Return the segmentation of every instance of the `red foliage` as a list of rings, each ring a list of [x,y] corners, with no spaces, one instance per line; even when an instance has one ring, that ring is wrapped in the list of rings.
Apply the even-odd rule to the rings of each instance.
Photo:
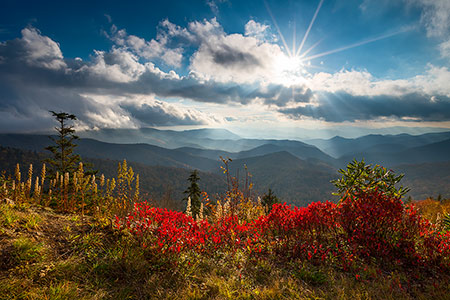
[[[146,203],[136,204],[133,212],[123,219],[116,218],[116,229],[126,228],[133,234],[145,241],[145,245],[150,245],[164,252],[196,251],[207,254],[213,254],[218,251],[242,249],[248,251],[289,258],[300,258],[319,263],[328,262],[347,269],[358,261],[365,260],[369,262],[374,259],[380,263],[386,263],[408,267],[413,266],[450,268],[450,233],[439,233],[431,223],[421,217],[413,206],[405,206],[400,200],[376,191],[345,198],[337,205],[328,201],[323,203],[317,202],[303,208],[291,207],[285,204],[275,204],[269,214],[251,222],[240,221],[236,216],[227,216],[214,223],[210,223],[206,220],[197,221],[183,213],[152,207]]]

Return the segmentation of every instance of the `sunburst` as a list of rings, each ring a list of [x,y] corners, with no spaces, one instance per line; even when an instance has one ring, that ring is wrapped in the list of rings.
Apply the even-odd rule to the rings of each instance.
[[[279,57],[275,58],[275,73],[277,74],[278,80],[283,82],[285,85],[292,86],[303,81],[305,77],[310,73],[306,70],[309,68],[321,68],[312,64],[311,65],[311,60],[326,56],[377,41],[391,37],[408,31],[411,28],[405,28],[393,32],[387,33],[348,45],[314,54],[310,54],[325,38],[320,39],[304,51],[303,50],[317,17],[324,2],[324,0],[320,0],[309,24],[298,47],[296,44],[296,30],[295,21],[293,24],[293,39],[292,48],[289,47],[283,34],[266,0],[263,1],[276,29],[283,45],[285,53],[280,54]]]

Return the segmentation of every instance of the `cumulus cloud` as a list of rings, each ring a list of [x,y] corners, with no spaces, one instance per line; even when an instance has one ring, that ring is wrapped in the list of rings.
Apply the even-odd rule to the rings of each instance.
[[[119,46],[127,50],[131,50],[133,53],[148,60],[159,59],[166,63],[167,65],[175,67],[180,67],[183,59],[183,47],[173,47],[170,42],[174,39],[191,41],[193,38],[191,34],[184,28],[177,26],[166,19],[160,23],[160,26],[156,38],[148,41],[137,36],[128,34],[125,29],[118,29],[114,24],[111,28],[111,33],[106,35]]]
[[[130,104],[125,103],[120,106],[130,113],[132,117],[140,121],[145,126],[161,126],[184,125],[209,125],[222,123],[219,119],[191,108],[186,108],[168,103],[158,100],[149,100],[139,104],[134,101]]]
[[[448,120],[450,97],[450,70],[446,67],[431,66],[422,74],[403,79],[392,80],[378,79],[366,70],[344,70],[333,73],[326,72],[293,74],[296,80],[286,80],[286,70],[279,70],[284,66],[291,67],[288,58],[278,45],[258,36],[268,31],[268,27],[252,21],[247,22],[245,34],[227,34],[215,18],[208,20],[190,22],[185,29],[166,20],[161,21],[156,39],[146,40],[113,27],[109,36],[115,43],[109,51],[95,51],[88,60],[64,58],[58,44],[34,28],[24,28],[20,38],[0,43],[0,128],[8,128],[8,123],[15,128],[49,128],[52,121],[48,110],[68,111],[79,116],[78,128],[115,128],[124,127],[216,124],[241,119],[224,112],[224,116],[215,116],[185,106],[176,99],[189,99],[200,103],[231,104],[246,106],[259,105],[269,114],[277,112],[294,119],[309,118],[338,122],[384,118],[410,119],[432,121]],[[160,62],[176,67],[188,62],[188,75],[182,75],[173,70],[163,71]],[[448,44],[442,43],[442,55],[448,52]],[[186,58],[186,52],[193,54]],[[188,46],[191,51],[185,51]],[[39,125],[27,126],[34,123]]]
[[[214,18],[210,21],[204,20],[204,23],[196,22],[190,24],[190,29],[195,32],[200,42],[199,49],[195,52],[191,58],[191,69],[201,74],[205,77],[224,82],[233,81],[231,82],[249,83],[257,81],[268,80],[274,76],[276,60],[280,55],[284,55],[280,47],[276,44],[264,42],[252,36],[245,36],[241,34],[226,34]]]
[[[13,60],[19,63],[26,63],[31,66],[41,67],[54,70],[66,67],[62,54],[58,44],[49,38],[40,34],[38,30],[34,28],[24,28],[21,32],[22,38],[13,40],[6,43],[0,47],[0,64],[7,58]]]
[[[309,78],[306,84],[311,88],[316,91],[336,92],[343,91],[356,96],[371,96],[386,95],[401,96],[410,93],[415,93],[429,95],[444,95],[450,98],[450,87],[447,82],[450,82],[450,70],[446,67],[438,67],[430,65],[424,74],[405,79],[391,80],[384,80],[375,78],[366,70],[361,71],[353,70],[344,70],[331,74],[332,73],[319,72]]]
[[[130,51],[138,57],[154,62],[158,59],[174,67],[180,67],[183,60],[184,47],[191,47],[195,49],[189,60],[189,69],[198,76],[206,80],[212,80],[222,82],[249,83],[266,81],[271,82],[280,75],[279,69],[280,59],[286,56],[278,45],[273,42],[273,36],[270,32],[270,27],[251,20],[245,25],[245,34],[226,34],[216,18],[208,20],[190,22],[186,28],[175,25],[166,19],[160,23],[157,38],[147,41],[134,35],[130,35],[123,29],[118,30],[114,25],[109,36],[115,42],[116,46],[126,51]]]
[[[276,39],[275,35],[272,34],[270,30],[270,26],[268,25],[259,23],[253,20],[249,20],[245,26],[245,36],[255,37],[256,38],[260,40],[264,40],[275,41]]]
[[[309,102],[288,105],[277,110],[287,116],[294,119],[311,118],[334,122],[369,120],[388,118],[400,120],[433,121],[447,121],[450,117],[450,87],[447,83],[450,79],[450,72],[448,68],[430,66],[425,74],[406,79],[396,80],[382,80],[375,78],[367,71],[345,70],[332,74],[322,72],[316,74],[310,78],[307,84],[314,92]]]
[[[64,59],[58,44],[41,34],[37,29],[27,28],[22,31],[22,38],[0,44],[0,114],[1,118],[0,127],[4,130],[44,130],[52,127],[53,120],[48,112],[50,110],[71,112],[79,117],[78,128],[134,128],[143,124],[166,125],[207,124],[220,121],[213,117],[192,109],[184,109],[174,104],[167,104],[162,101],[143,104],[133,103],[134,97],[129,96],[117,102],[117,95],[147,93],[152,93],[153,87],[164,81],[168,83],[181,81],[179,76],[174,72],[164,73],[151,63],[145,64],[138,63],[138,56],[122,48],[114,48],[109,51],[95,51],[90,61]],[[135,89],[148,84],[153,85],[142,91]],[[165,94],[172,94],[169,87]]]
[[[101,51],[95,51],[95,55],[91,64],[86,64],[74,72],[81,74],[84,74],[91,77],[96,77],[102,80],[117,82],[128,82],[136,80],[145,72],[146,67],[138,62],[138,57],[129,52],[115,48],[109,52]]]

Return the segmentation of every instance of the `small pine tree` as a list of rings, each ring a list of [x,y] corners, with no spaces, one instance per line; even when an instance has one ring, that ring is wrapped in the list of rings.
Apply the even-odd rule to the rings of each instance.
[[[54,127],[58,134],[56,138],[52,137],[49,138],[57,144],[44,148],[53,154],[53,157],[45,160],[50,166],[49,175],[52,179],[57,171],[64,175],[67,172],[71,173],[75,171],[81,159],[80,156],[73,153],[74,149],[77,145],[73,142],[78,139],[72,126],[68,125],[68,122],[76,120],[76,116],[65,112],[61,112],[57,113],[53,111],[50,111],[59,123],[59,127]]]
[[[408,196],[407,200],[403,203],[408,204],[412,203],[412,197],[410,196]]]
[[[200,179],[198,175],[198,171],[194,170],[189,177],[188,180],[190,182],[190,186],[183,193],[187,195],[186,196],[183,200],[187,201],[189,197],[191,201],[191,208],[192,216],[195,216],[194,217],[198,215],[200,211],[201,201],[200,199],[201,195],[201,191],[198,182]]]
[[[279,201],[278,197],[274,194],[270,188],[269,188],[267,193],[263,195],[262,199],[262,203],[264,207],[267,207],[269,213],[271,211],[273,204],[279,203]]]

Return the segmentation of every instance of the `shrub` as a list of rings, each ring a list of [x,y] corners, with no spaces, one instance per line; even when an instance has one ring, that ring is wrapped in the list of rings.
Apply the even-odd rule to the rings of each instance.
[[[348,195],[356,195],[362,192],[369,192],[377,190],[393,197],[401,197],[409,192],[409,188],[405,188],[401,185],[398,189],[394,186],[403,178],[404,174],[395,175],[394,171],[385,168],[379,165],[372,166],[371,164],[367,165],[365,164],[364,160],[358,162],[355,158],[351,163],[348,164],[346,170],[342,169],[338,172],[342,174],[342,178],[331,181],[339,190],[334,195],[339,195],[344,198]]]
[[[369,264],[373,262],[389,267],[417,267],[446,269],[450,268],[450,234],[437,233],[435,226],[421,217],[413,206],[404,206],[400,199],[375,190],[371,192],[360,192],[356,195],[343,198],[340,205],[329,202],[322,203],[317,202],[303,208],[291,207],[285,204],[274,204],[270,213],[252,221],[241,220],[235,215],[228,215],[209,223],[206,219],[197,221],[183,213],[152,207],[146,203],[135,204],[135,210],[124,218],[116,217],[116,228],[129,230],[146,247],[167,253],[178,253],[186,251],[193,251],[213,256],[228,251],[240,250],[252,254],[263,253],[265,257],[280,259],[303,259],[318,263],[328,263],[347,270],[361,261]]]

